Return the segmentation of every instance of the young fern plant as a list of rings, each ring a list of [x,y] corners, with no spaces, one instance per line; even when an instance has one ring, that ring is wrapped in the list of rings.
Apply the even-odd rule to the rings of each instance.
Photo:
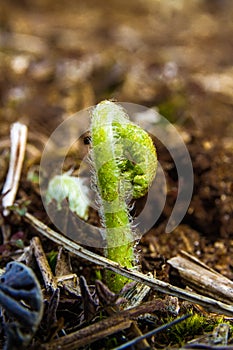
[[[127,268],[133,268],[136,264],[136,259],[134,253],[134,244],[135,236],[129,210],[129,204],[132,199],[140,198],[146,194],[155,176],[157,167],[157,160],[156,151],[151,138],[146,131],[130,121],[128,116],[122,107],[115,103],[108,101],[103,101],[95,107],[92,114],[91,131],[92,146],[91,155],[94,171],[93,181],[96,188],[99,205],[99,212],[104,230],[106,242],[105,255],[110,259]],[[124,277],[107,271],[105,278],[107,283],[112,290],[119,292],[128,280]]]
[[[93,170],[93,187],[97,195],[99,213],[102,223],[102,229],[105,240],[105,256],[127,268],[133,268],[136,264],[136,258],[134,251],[135,234],[130,213],[130,204],[132,200],[145,196],[156,174],[157,162],[156,150],[148,133],[137,125],[131,122],[124,109],[118,104],[108,101],[103,101],[94,108],[91,117],[91,162]],[[46,204],[49,205],[55,201],[58,211],[62,210],[62,206],[66,199],[70,210],[84,220],[88,220],[88,214],[89,200],[82,180],[67,173],[53,177],[49,182],[46,194]],[[109,287],[116,292],[120,291],[128,279],[120,275],[110,272],[106,272],[105,279]]]

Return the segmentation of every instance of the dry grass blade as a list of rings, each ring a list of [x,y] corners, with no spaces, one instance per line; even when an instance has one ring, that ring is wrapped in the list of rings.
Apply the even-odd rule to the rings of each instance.
[[[2,194],[4,195],[2,201],[3,206],[4,210],[3,213],[6,217],[9,213],[9,210],[6,208],[13,205],[18,188],[22,167],[24,159],[27,139],[27,127],[21,123],[17,122],[12,125],[11,130],[11,151],[9,168],[5,183],[3,187]]]
[[[137,271],[129,270],[110,260],[92,252],[86,249],[57,232],[51,229],[32,215],[26,212],[25,218],[35,229],[54,242],[63,247],[77,256],[104,267],[116,273],[118,273],[128,278],[147,285],[160,292],[178,297],[184,300],[201,305],[210,311],[230,316],[233,316],[233,306],[205,296],[179,288],[170,284],[151,277]]]

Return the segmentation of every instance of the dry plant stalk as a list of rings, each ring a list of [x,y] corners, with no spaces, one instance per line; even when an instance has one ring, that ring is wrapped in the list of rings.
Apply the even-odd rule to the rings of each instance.
[[[175,270],[177,270],[183,282],[198,292],[213,298],[217,298],[219,300],[223,302],[229,302],[229,304],[233,302],[233,282],[224,276],[211,269],[196,258],[193,259],[193,257],[185,253],[186,257],[177,256],[172,258],[167,261]]]
[[[130,327],[130,330],[129,330],[134,336],[134,338],[142,337],[143,335],[139,327],[138,326],[136,321],[133,321]],[[150,347],[149,343],[148,343],[147,339],[143,339],[137,343],[137,348],[138,350],[149,349]]]
[[[33,252],[40,270],[45,284],[46,289],[50,289],[54,292],[57,288],[57,283],[55,278],[50,267],[44,251],[40,241],[38,237],[33,237],[31,241],[31,248]]]
[[[7,208],[13,205],[16,195],[18,188],[21,172],[25,154],[27,138],[27,126],[18,122],[12,125],[11,130],[11,148],[10,161],[8,173],[3,188],[2,192],[3,196],[2,203],[4,209],[3,213],[5,216],[9,215],[9,211]]]
[[[182,289],[170,284],[151,277],[137,271],[124,268],[117,263],[113,261],[92,252],[84,248],[75,242],[55,231],[51,229],[32,215],[26,212],[25,218],[35,229],[46,237],[59,245],[64,247],[65,249],[79,257],[101,266],[132,280],[145,284],[158,291],[167,294],[178,297],[184,300],[201,305],[209,311],[231,316],[233,316],[233,306],[222,302],[213,298],[206,297],[202,295]]]
[[[61,253],[62,247],[59,252],[58,259],[56,265],[56,275],[54,276],[42,246],[40,239],[37,237],[32,237],[30,244],[31,252],[32,252],[36,260],[42,276],[45,286],[47,290],[52,290],[54,293],[61,284],[65,289],[79,296],[80,294],[80,290],[79,285],[77,279],[77,275],[69,271],[69,267],[61,256],[62,252]],[[60,272],[66,272],[65,273]]]

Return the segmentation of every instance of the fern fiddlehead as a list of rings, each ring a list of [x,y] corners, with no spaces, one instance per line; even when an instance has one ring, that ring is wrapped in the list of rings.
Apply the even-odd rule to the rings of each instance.
[[[107,257],[117,262],[121,265],[131,269],[134,265],[134,250],[133,243],[134,239],[128,205],[130,199],[135,199],[145,195],[156,174],[157,162],[156,150],[150,137],[143,129],[130,121],[128,116],[122,107],[115,103],[108,101],[103,101],[96,106],[92,114],[91,134],[92,140],[92,158],[95,175],[94,181],[96,182],[98,196],[100,204],[100,214],[105,231],[106,239],[106,247],[105,252]],[[119,291],[127,281],[124,277],[108,272],[106,278],[109,285],[114,291]]]

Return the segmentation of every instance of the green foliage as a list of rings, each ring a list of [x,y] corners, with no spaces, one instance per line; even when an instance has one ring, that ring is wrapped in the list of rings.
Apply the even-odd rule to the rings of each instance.
[[[177,324],[170,329],[170,331],[163,334],[162,337],[166,337],[168,339],[161,341],[169,342],[169,344],[175,344],[181,346],[198,336],[204,335],[202,334],[207,333],[212,332],[214,328],[218,325],[222,323],[229,323],[231,332],[232,332],[233,327],[230,322],[226,322],[222,316],[218,316],[210,317],[197,313],[193,313],[191,317],[187,318],[186,320],[182,322]],[[172,320],[172,318],[169,318],[163,321],[166,323]]]
[[[55,271],[57,260],[58,252],[53,250],[52,251],[48,253],[47,257],[49,265],[53,273],[55,273]]]
[[[27,174],[27,180],[32,182],[34,184],[38,185],[39,183],[39,177],[38,170],[34,168],[33,168],[29,170]]]
[[[14,241],[14,245],[18,248],[20,249],[24,249],[24,241],[21,239],[17,239],[19,240]]]
[[[165,101],[158,106],[158,110],[160,114],[167,118],[171,123],[177,122],[177,121],[183,113],[187,104],[186,98],[184,93],[182,90],[181,92],[173,95],[166,101]]]
[[[31,202],[30,200],[23,200],[25,201],[17,202],[17,204],[13,204],[13,205],[8,207],[7,209],[8,209],[16,213],[20,216],[24,216],[26,213]]]
[[[180,323],[176,325],[170,330],[169,335],[175,343],[182,344],[184,341],[184,339],[192,339],[195,335],[202,334],[204,330],[209,324],[208,319],[202,315],[195,313],[190,317],[181,323]]]

